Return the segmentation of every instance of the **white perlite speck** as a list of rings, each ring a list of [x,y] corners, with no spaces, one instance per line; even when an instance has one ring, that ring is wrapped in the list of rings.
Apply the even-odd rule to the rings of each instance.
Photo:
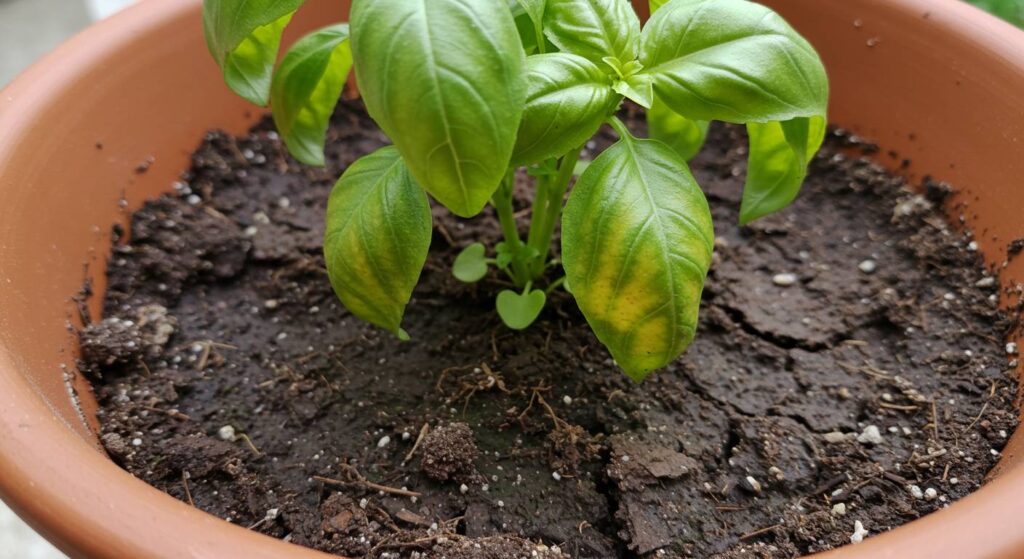
[[[468,492],[469,488],[466,484],[462,484],[460,487],[460,493],[465,494]]]
[[[1005,349],[1007,354],[1014,355],[1018,353],[1018,347],[1017,343],[1011,342],[1006,344]]]
[[[781,273],[775,275],[772,280],[775,285],[782,287],[788,287],[794,285],[798,280],[797,275],[792,273]]]
[[[231,442],[236,440],[236,432],[233,426],[229,425],[225,425],[218,430],[218,437],[222,440]]]
[[[385,435],[378,441],[377,446],[379,448],[383,448],[387,446],[390,442],[390,437]]]
[[[839,516],[843,516],[847,513],[847,509],[845,503],[838,503],[833,506],[831,510],[833,515]]]
[[[874,260],[870,259],[866,259],[859,263],[858,267],[860,271],[866,274],[870,274],[874,273],[877,269],[877,264]]]
[[[561,479],[561,475],[556,471],[557,472],[552,472],[552,478],[556,481],[560,481]]]
[[[758,480],[751,476],[746,476],[746,480],[747,482],[755,493],[762,493],[762,486]]]
[[[908,489],[912,497],[916,499],[921,499],[925,497],[920,487],[916,485],[909,485]]]
[[[563,397],[563,403],[566,405],[571,405],[573,401],[571,397],[567,395]]]
[[[851,544],[856,544],[862,542],[869,532],[865,529],[861,521],[855,521],[854,526],[854,531],[850,538]]]
[[[938,496],[936,488],[928,487],[924,492],[924,498],[929,501],[934,500]]]
[[[865,444],[881,444],[884,440],[878,427],[874,425],[868,425],[857,438],[858,442]]]

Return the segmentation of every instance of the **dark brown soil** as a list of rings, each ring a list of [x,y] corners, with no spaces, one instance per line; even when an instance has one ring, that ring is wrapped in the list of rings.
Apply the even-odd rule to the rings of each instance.
[[[450,264],[458,250],[475,239],[494,244],[499,231],[490,213],[465,222],[436,209],[433,249],[403,324],[414,340],[405,344],[347,314],[330,290],[320,250],[325,201],[335,178],[348,164],[386,141],[358,106],[342,104],[332,125],[327,170],[308,169],[290,159],[267,123],[238,140],[213,132],[203,142],[177,191],[149,203],[132,217],[131,242],[122,240],[111,258],[104,320],[85,329],[83,370],[93,376],[102,408],[103,441],[111,456],[129,471],[171,495],[232,522],[305,546],[354,557],[723,557],[788,557],[849,544],[857,520],[872,536],[929,513],[977,489],[1016,425],[1015,384],[1003,340],[1014,324],[996,309],[997,288],[964,235],[948,227],[940,210],[948,191],[933,183],[922,196],[909,193],[901,180],[849,155],[848,139],[833,134],[793,208],[745,227],[735,225],[746,158],[742,129],[718,126],[692,168],[710,199],[717,230],[715,262],[706,288],[698,337],[686,355],[639,386],[620,373],[586,326],[569,295],[560,293],[538,323],[522,334],[504,329],[492,310],[499,277],[468,287],[450,277]]]

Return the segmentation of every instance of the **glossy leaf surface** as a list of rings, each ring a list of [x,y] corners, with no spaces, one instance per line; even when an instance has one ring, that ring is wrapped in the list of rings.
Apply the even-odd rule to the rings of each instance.
[[[276,61],[282,33],[294,13],[306,0],[204,0],[203,5],[204,34],[209,51],[217,63],[221,66],[227,85],[238,95],[259,106],[266,106],[269,98],[274,65]]]
[[[826,122],[823,117],[799,118],[787,122],[751,123],[747,125],[750,144],[748,172],[740,209],[740,223],[745,224],[786,207],[795,199],[807,174],[807,165],[822,143],[826,130]]]
[[[348,168],[332,191],[328,204],[324,245],[325,257],[331,284],[344,305],[356,316],[401,336],[400,322],[426,259],[432,232],[430,207],[426,196],[413,180],[397,149],[389,145],[361,158]]]
[[[704,281],[711,262],[714,232],[707,202],[683,160],[670,148],[661,142],[625,137],[600,155],[580,177],[566,206],[562,224],[562,257],[568,283],[580,308],[600,341],[605,344],[622,369],[637,382],[677,357],[693,340]]]
[[[782,121],[799,117],[824,116],[827,107],[828,85],[824,68],[814,49],[779,16],[768,8],[745,0],[670,0],[653,15],[642,33],[640,61],[653,79],[655,94],[676,112],[695,120],[720,120],[736,123]]]
[[[330,119],[339,98],[352,64],[348,24],[338,24],[314,32],[301,39],[291,48],[283,59],[274,77],[271,97],[273,114],[276,126],[290,152],[297,160],[310,165],[323,165],[325,137]]]
[[[583,57],[566,53],[553,53],[527,57],[527,91],[525,108],[517,137],[513,160],[517,164],[529,164],[564,155],[568,151],[584,144],[597,130],[608,115],[614,110],[620,99],[611,88],[611,78],[593,63]]]
[[[597,64],[607,57],[613,57],[624,63],[636,59],[638,53],[640,32],[640,22],[628,0],[548,0],[544,15],[544,32],[548,39],[562,51],[582,56]]]
[[[523,70],[525,55],[511,11],[505,0],[355,0],[351,14],[352,46],[359,87],[369,113],[392,140],[418,183],[457,215],[468,217],[479,212],[497,189],[509,164],[523,108],[525,85]]]
[[[697,154],[704,143],[709,125],[708,121],[698,121],[689,119],[674,112],[656,97],[653,104],[647,112],[648,134],[650,138],[664,142],[674,149],[684,160],[688,160]]]

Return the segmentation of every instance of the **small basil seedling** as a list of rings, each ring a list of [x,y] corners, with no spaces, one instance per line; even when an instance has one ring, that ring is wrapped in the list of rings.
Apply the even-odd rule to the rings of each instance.
[[[525,329],[540,316],[552,290],[570,291],[599,340],[629,376],[638,381],[679,356],[693,340],[703,285],[712,260],[714,233],[709,207],[686,162],[700,150],[711,120],[746,125],[750,139],[748,171],[740,208],[742,224],[784,208],[794,200],[824,136],[829,81],[813,47],[769,8],[744,0],[650,0],[651,18],[644,27],[626,0],[353,0],[351,22],[323,28],[298,41],[275,67],[282,32],[303,0],[204,0],[204,22],[208,46],[233,91],[259,105],[271,104],[275,122],[290,152],[301,162],[322,166],[325,136],[330,116],[352,66],[367,110],[394,143],[358,160],[345,171],[330,196],[324,251],[331,284],[343,303],[357,316],[407,339],[400,322],[430,248],[431,222],[428,194],[458,216],[471,217],[491,206],[505,239],[490,250],[479,242],[467,246],[454,261],[453,274],[463,282],[479,282],[495,269],[516,286],[496,294],[497,315],[512,329]],[[527,237],[518,234],[512,188],[522,167],[535,186]],[[626,97],[647,109],[648,139],[635,138],[614,115]],[[591,162],[580,160],[583,148],[605,122],[613,127],[620,139]],[[553,259],[551,247],[557,225],[561,224],[561,259]]]

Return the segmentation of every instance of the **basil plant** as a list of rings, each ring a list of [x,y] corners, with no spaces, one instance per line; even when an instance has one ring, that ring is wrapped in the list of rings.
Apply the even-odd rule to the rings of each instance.
[[[460,217],[476,216],[489,204],[500,221],[504,240],[493,247],[471,244],[454,260],[453,275],[465,282],[481,281],[493,266],[516,287],[496,294],[497,313],[511,329],[525,329],[539,316],[552,289],[570,291],[596,335],[627,374],[638,381],[679,356],[694,338],[702,290],[712,259],[714,232],[708,205],[686,162],[701,148],[710,120],[746,124],[750,140],[748,173],[739,212],[744,224],[787,206],[798,194],[809,161],[825,137],[828,82],[822,63],[811,45],[769,8],[744,0],[650,0],[653,15],[644,27],[626,0],[353,0],[350,20],[305,35],[276,63],[283,30],[304,0],[205,0],[205,39],[229,86],[246,100],[271,107],[278,132],[297,161],[321,166],[328,121],[352,67],[368,112],[393,143],[348,166],[329,198],[324,252],[332,286],[350,312],[407,340],[400,323],[427,256],[433,230],[428,195]],[[520,168],[533,178],[534,195],[528,236],[520,237],[513,208],[513,186]],[[647,109],[649,138],[635,138],[615,115],[625,97]],[[580,161],[581,149],[605,122],[613,127],[620,139],[588,164]],[[561,261],[553,259],[550,245],[561,222]],[[566,202],[567,189],[579,173]]]

